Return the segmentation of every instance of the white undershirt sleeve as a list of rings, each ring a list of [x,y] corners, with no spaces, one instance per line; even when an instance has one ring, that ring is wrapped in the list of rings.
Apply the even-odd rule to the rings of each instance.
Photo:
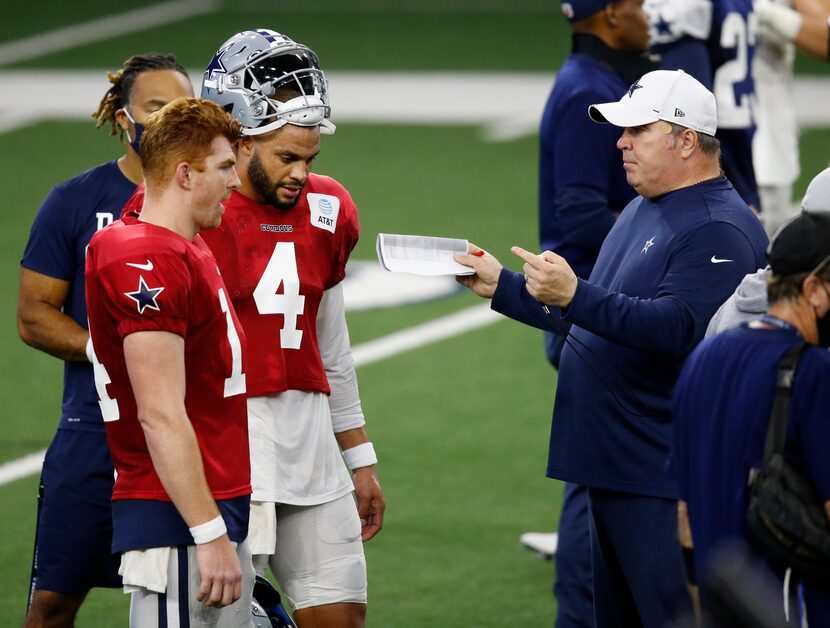
[[[361,405],[355,368],[345,316],[342,282],[324,292],[319,306],[317,320],[317,332],[320,352],[324,369],[331,389],[329,404],[334,434],[363,426],[365,421]]]

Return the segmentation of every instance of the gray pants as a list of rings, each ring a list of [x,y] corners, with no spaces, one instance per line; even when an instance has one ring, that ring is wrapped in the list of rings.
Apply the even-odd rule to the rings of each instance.
[[[251,611],[252,594],[255,577],[250,553],[246,541],[236,547],[242,570],[242,595],[234,604],[221,608],[208,607],[195,599],[200,585],[200,577],[196,559],[196,546],[172,548],[168,565],[168,585],[165,594],[156,593],[143,588],[131,593],[130,628],[252,628]]]

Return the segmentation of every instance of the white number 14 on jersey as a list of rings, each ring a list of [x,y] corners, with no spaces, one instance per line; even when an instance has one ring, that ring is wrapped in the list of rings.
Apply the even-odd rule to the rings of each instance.
[[[300,284],[297,267],[294,242],[278,242],[254,292],[253,296],[260,314],[282,314],[285,319],[280,334],[280,344],[283,349],[299,349],[302,341],[303,331],[297,328],[297,319],[304,311],[305,296],[300,295]],[[283,290],[281,293],[276,293],[282,283]]]

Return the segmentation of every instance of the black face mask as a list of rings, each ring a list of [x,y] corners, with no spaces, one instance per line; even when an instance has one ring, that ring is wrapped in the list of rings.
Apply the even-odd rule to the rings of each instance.
[[[816,323],[818,335],[818,345],[825,348],[830,348],[830,310],[823,316],[819,317],[816,313]],[[822,287],[830,300],[830,295],[828,295],[826,287],[822,283]]]
[[[830,311],[822,317],[817,317],[816,322],[818,334],[818,345],[825,348],[830,348]]]

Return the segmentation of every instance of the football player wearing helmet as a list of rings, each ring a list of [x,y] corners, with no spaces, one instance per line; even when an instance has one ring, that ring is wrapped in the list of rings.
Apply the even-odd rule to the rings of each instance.
[[[320,148],[320,133],[332,133],[327,82],[314,51],[275,31],[261,29],[238,33],[221,46],[205,72],[202,96],[219,104],[243,124],[243,137],[237,150],[241,186],[226,202],[222,225],[204,235],[215,254],[249,342],[248,403],[253,488],[249,542],[260,574],[268,564],[293,608],[298,626],[363,626],[366,609],[366,570],[363,544],[382,528],[385,500],[375,471],[376,455],[366,433],[346,324],[342,288],[345,266],[359,235],[358,211],[347,190],[332,178],[309,173]]]
[[[38,211],[21,262],[20,287],[17,316],[19,334],[25,343],[65,361],[62,411],[58,429],[46,455],[41,477],[32,583],[25,626],[72,626],[79,608],[91,587],[121,587],[118,571],[119,557],[111,555],[113,466],[109,454],[88,351],[87,311],[85,302],[84,257],[91,235],[119,217],[121,209],[142,179],[138,143],[146,117],[176,98],[192,96],[192,87],[184,69],[172,55],[152,54],[132,56],[116,73],[107,73],[111,84],[93,116],[127,143],[125,153],[118,159],[101,164],[53,188]]]

